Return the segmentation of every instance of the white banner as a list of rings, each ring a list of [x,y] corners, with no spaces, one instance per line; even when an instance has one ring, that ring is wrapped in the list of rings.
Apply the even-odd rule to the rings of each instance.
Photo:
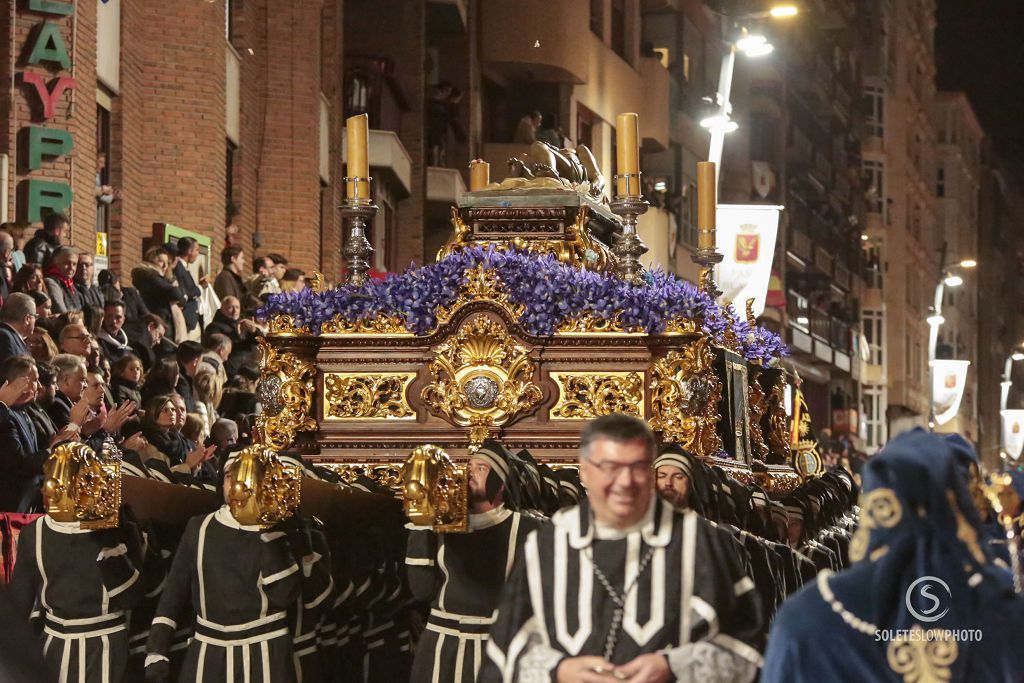
[[[967,371],[971,361],[955,360],[935,360],[930,363],[932,370],[932,398],[936,424],[943,425],[955,417],[959,409],[966,383]]]
[[[1024,446],[1024,410],[1018,409],[1005,409],[1001,411],[1002,425],[1002,445],[1005,452],[1015,461],[1020,457],[1022,449]]]
[[[739,314],[743,316],[747,299],[754,298],[753,314],[759,317],[764,310],[774,254],[781,206],[767,205],[718,205],[716,214],[717,222],[717,247],[724,255],[724,259],[717,268],[717,282],[723,293],[721,302],[734,304]]]

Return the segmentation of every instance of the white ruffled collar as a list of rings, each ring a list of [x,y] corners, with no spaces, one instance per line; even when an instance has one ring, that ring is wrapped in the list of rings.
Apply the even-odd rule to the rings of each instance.
[[[485,529],[499,524],[509,517],[513,513],[502,504],[488,511],[469,515],[469,529],[473,531]]]

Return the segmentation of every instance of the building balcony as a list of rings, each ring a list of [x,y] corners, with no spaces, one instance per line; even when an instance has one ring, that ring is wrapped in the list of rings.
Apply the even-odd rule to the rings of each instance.
[[[438,202],[455,206],[466,189],[461,173],[455,169],[436,167],[427,167],[426,198],[428,202]]]
[[[393,193],[401,199],[410,196],[412,188],[412,160],[397,134],[392,131],[370,129],[369,134],[369,146],[368,153],[371,176],[389,183]],[[347,132],[342,134],[342,160],[347,166]]]
[[[860,360],[858,362],[860,369],[860,377],[863,384],[879,386],[883,386],[887,384],[886,367],[884,363],[877,364]]]
[[[802,230],[790,222],[787,238],[787,250],[805,263],[811,263],[813,260],[813,242],[809,236]]]
[[[573,0],[519,0],[515,3],[504,0],[483,0],[480,10],[481,26],[481,59],[488,67],[513,80],[533,80],[545,82],[579,84],[589,80],[589,47],[590,3]],[[582,27],[587,36],[569,32],[569,27]]]

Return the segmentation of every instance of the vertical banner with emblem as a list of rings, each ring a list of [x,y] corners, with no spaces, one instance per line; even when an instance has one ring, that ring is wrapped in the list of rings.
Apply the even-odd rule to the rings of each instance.
[[[1018,460],[1024,447],[1024,410],[1018,409],[1006,409],[1001,411],[1002,431],[1002,445],[1004,450],[1013,461]]]
[[[747,299],[754,298],[753,314],[758,317],[764,310],[774,254],[781,206],[769,205],[717,205],[717,247],[724,255],[724,259],[717,268],[717,283],[723,292],[722,301],[735,303],[741,311]]]
[[[967,372],[971,361],[957,360],[935,360],[930,362],[932,369],[932,398],[936,425],[942,425],[950,421],[957,415],[965,388]]]

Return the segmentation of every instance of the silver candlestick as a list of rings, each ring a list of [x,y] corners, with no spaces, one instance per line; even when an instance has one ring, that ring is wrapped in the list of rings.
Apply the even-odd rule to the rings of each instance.
[[[638,235],[636,227],[638,216],[646,213],[650,204],[640,196],[631,196],[632,183],[640,183],[640,173],[615,175],[615,184],[617,196],[610,204],[611,211],[623,219],[623,231],[613,236],[614,244],[611,251],[616,258],[616,271],[619,276],[632,284],[640,284],[643,280],[642,274],[644,269],[638,258],[648,251],[648,247]],[[626,184],[624,196],[618,194],[618,179],[624,179]]]
[[[367,281],[366,273],[370,268],[370,259],[374,251],[366,236],[367,226],[377,213],[378,208],[370,198],[358,198],[358,189],[360,182],[369,185],[371,178],[345,177],[344,181],[347,189],[349,181],[353,183],[352,197],[347,197],[341,208],[342,218],[349,227],[349,232],[343,251],[346,262],[347,283],[358,287]]]
[[[724,258],[723,254],[717,251],[715,247],[709,248],[700,248],[691,256],[691,260],[701,267],[698,285],[700,290],[708,294],[714,302],[721,296],[722,292],[718,287],[714,277],[714,266],[722,262]]]

